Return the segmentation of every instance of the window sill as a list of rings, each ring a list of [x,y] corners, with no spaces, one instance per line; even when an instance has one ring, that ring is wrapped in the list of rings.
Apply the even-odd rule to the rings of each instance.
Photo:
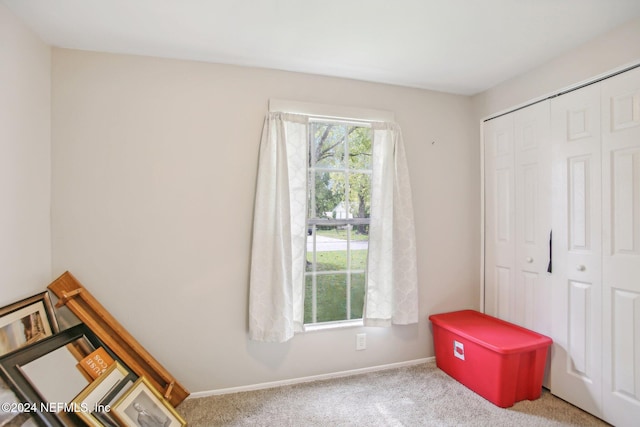
[[[304,332],[312,332],[328,330],[349,328],[360,327],[364,326],[362,319],[355,319],[357,320],[352,320],[332,322],[325,322],[321,323],[309,324],[304,325]]]

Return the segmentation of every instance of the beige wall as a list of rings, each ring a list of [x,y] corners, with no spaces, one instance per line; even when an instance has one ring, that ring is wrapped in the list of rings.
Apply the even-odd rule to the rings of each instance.
[[[417,359],[434,355],[428,317],[432,313],[479,306],[479,163],[475,143],[476,129],[468,97],[334,78],[203,63],[53,49],[53,151],[52,231],[54,276],[69,269],[137,339],[191,391],[204,391],[308,376]],[[394,111],[403,130],[412,182],[417,226],[421,320],[420,325],[385,329],[359,328],[306,333],[285,344],[264,344],[247,340],[248,279],[253,205],[260,135],[269,97]],[[366,331],[368,350],[355,352],[355,334]]]
[[[502,83],[472,98],[476,117],[478,121],[500,112],[505,111],[533,100],[548,96],[562,90],[606,74],[624,67],[640,63],[640,18],[636,18],[597,38],[549,62],[526,73]]]
[[[51,49],[26,28],[4,5],[0,4],[0,204],[0,307],[44,290],[51,278],[50,197],[50,73]]]

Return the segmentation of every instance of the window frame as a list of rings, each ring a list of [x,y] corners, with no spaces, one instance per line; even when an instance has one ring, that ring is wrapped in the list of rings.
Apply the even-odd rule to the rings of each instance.
[[[268,100],[268,110],[271,112],[280,112],[306,115],[310,120],[329,121],[342,121],[362,125],[366,124],[369,126],[376,122],[395,122],[395,115],[393,111],[332,104],[326,104],[274,98]],[[354,327],[361,327],[365,324],[361,317],[361,319],[332,321],[316,323],[309,323],[303,324],[303,332],[311,332],[329,329],[336,329]],[[305,287],[306,283],[302,282],[301,286]],[[307,258],[305,252],[305,263]]]
[[[370,217],[362,218],[324,219],[317,216],[311,217],[310,213],[315,212],[315,206],[309,206],[307,210],[306,227],[311,230],[313,250],[312,255],[312,271],[305,269],[303,286],[307,286],[307,278],[311,276],[311,323],[304,323],[305,330],[349,326],[358,326],[363,324],[362,317],[352,318],[351,296],[352,292],[352,274],[363,274],[366,293],[367,262],[362,269],[352,269],[352,251],[351,247],[353,227],[359,225],[370,225]],[[343,200],[346,212],[350,212],[350,175],[359,174],[372,175],[372,165],[367,169],[349,168],[349,145],[346,132],[350,127],[366,128],[371,132],[372,122],[368,120],[358,120],[330,119],[325,117],[309,116],[309,133],[307,142],[309,151],[309,164],[307,172],[309,181],[307,187],[308,199],[312,205],[315,200],[315,178],[317,173],[343,173],[345,177],[345,194]],[[343,270],[318,271],[314,268],[317,264],[316,231],[318,225],[324,226],[347,227],[347,235],[345,252],[346,264]],[[317,166],[315,160],[312,156],[314,145],[313,131],[311,125],[317,123],[343,126],[345,130],[344,145],[344,157],[342,167]],[[318,321],[317,280],[318,276],[327,276],[330,275],[345,275],[345,309],[346,319],[322,321]],[[308,250],[305,248],[305,262],[308,262]],[[373,154],[373,146],[368,153]],[[371,141],[374,136],[370,134]],[[369,241],[367,236],[367,247]],[[305,309],[305,319],[307,313]]]

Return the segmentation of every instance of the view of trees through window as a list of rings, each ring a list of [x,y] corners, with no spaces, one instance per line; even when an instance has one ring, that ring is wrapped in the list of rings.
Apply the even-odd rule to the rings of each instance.
[[[339,122],[311,121],[309,129],[309,168],[307,249],[305,281],[305,324],[318,323],[362,318],[365,288],[365,275],[367,259],[371,186],[371,129],[367,125]]]

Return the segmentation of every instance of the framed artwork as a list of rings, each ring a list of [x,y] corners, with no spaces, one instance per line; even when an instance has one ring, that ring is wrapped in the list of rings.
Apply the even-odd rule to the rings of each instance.
[[[186,421],[180,416],[169,402],[163,398],[161,394],[155,389],[145,377],[140,377],[127,392],[114,405],[111,409],[111,414],[125,426],[136,427],[140,426],[151,427],[182,427],[186,425]]]
[[[49,295],[47,291],[22,300],[7,306],[0,308],[0,356],[4,355],[37,342],[58,332],[58,326]]]
[[[128,377],[130,373],[120,364],[116,360],[107,370],[101,374],[80,393],[72,401],[72,408],[76,408],[75,413],[90,426],[102,427],[103,423],[92,414],[95,412],[110,412],[110,406],[102,402],[103,398],[115,387],[116,387]]]

